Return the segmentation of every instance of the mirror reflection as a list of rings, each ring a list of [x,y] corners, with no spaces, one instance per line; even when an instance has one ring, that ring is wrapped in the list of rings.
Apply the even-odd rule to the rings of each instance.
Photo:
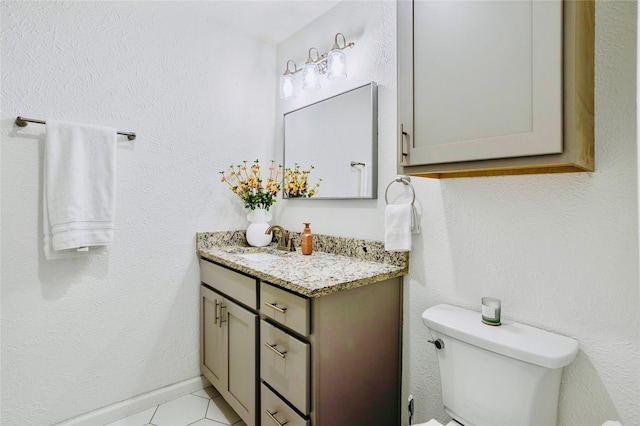
[[[322,183],[317,193],[312,199],[366,199],[377,198],[377,86],[374,81],[365,85],[299,109],[284,114],[284,167],[292,169],[298,164],[304,167],[313,166],[313,178],[322,178]],[[296,198],[285,195],[289,199]]]

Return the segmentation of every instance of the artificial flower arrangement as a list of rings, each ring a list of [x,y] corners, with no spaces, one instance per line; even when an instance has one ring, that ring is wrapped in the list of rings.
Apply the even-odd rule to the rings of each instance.
[[[276,196],[284,184],[284,192],[290,198],[309,198],[315,195],[320,184],[321,179],[311,188],[308,184],[308,176],[313,168],[302,170],[296,162],[294,169],[286,168],[283,183],[279,178],[282,173],[282,165],[275,167],[273,159],[269,168],[269,175],[264,183],[260,173],[259,160],[255,160],[250,166],[246,160],[240,165],[230,165],[228,172],[221,171],[221,182],[225,182],[229,185],[229,189],[242,199],[245,207],[251,210],[260,209],[268,210],[277,200]]]
[[[309,169],[301,170],[299,164],[295,163],[294,169],[286,168],[284,175],[284,185],[283,192],[290,198],[309,198],[315,195],[322,179],[319,179],[314,186],[310,186],[308,180],[309,175],[314,168],[312,164]]]
[[[220,172],[222,176],[221,182],[227,182],[231,191],[238,195],[243,201],[245,207],[254,210],[258,208],[264,209],[268,211],[272,204],[276,203],[276,196],[281,188],[281,182],[278,177],[282,172],[282,166],[274,167],[274,160],[269,167],[269,174],[264,185],[261,177],[259,160],[255,160],[252,165],[248,166],[247,161],[243,161],[243,164],[235,166],[231,165],[228,172]]]

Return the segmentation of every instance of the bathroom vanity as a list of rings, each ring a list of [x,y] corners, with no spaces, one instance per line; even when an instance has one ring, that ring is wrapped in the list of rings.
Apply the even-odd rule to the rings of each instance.
[[[198,250],[201,272],[201,371],[248,425],[334,425],[349,424],[384,425],[397,424],[400,418],[400,368],[402,277],[408,270],[408,253],[386,253],[382,243],[314,235],[314,253],[308,257],[297,252],[284,252],[269,248],[247,248],[241,233],[198,233]]]

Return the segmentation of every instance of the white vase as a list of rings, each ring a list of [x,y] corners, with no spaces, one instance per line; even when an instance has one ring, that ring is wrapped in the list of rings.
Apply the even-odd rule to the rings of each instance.
[[[272,217],[271,213],[264,209],[256,209],[251,211],[247,215],[247,219],[251,222],[246,231],[246,239],[249,245],[256,247],[262,247],[268,245],[272,240],[272,235],[264,233],[270,226],[268,222],[270,221]]]

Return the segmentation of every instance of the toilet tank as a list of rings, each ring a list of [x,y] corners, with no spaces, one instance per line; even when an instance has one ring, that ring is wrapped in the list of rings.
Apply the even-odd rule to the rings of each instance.
[[[436,351],[440,368],[443,401],[447,414],[466,426],[556,426],[558,398],[562,368],[571,363],[577,354],[578,343],[573,339],[529,326],[503,320],[501,327],[482,324],[480,313],[444,304],[429,308],[422,313],[423,322],[429,329],[433,339],[442,339],[444,347]]]

